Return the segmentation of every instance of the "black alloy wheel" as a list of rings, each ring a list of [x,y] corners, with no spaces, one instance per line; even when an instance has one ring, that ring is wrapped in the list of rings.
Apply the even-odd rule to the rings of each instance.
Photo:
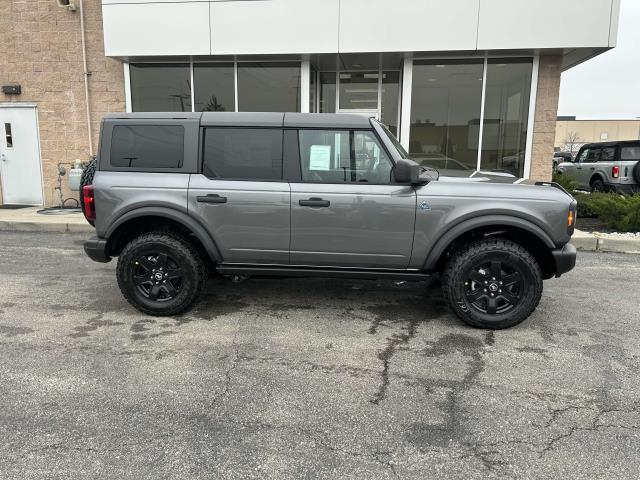
[[[465,282],[465,295],[470,305],[480,312],[488,314],[500,314],[508,312],[517,306],[521,299],[523,274],[512,265],[504,263],[498,260],[484,262],[471,269]]]
[[[132,278],[138,291],[145,297],[149,299],[161,302],[173,299],[179,292],[182,285],[183,272],[182,269],[175,259],[166,254],[153,252],[139,257],[134,264]]]

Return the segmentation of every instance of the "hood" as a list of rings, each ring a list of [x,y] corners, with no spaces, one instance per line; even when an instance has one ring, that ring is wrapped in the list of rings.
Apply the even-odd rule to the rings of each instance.
[[[439,181],[448,182],[478,182],[501,183],[514,183],[520,179],[509,172],[494,171],[460,170],[455,170],[439,169]]]

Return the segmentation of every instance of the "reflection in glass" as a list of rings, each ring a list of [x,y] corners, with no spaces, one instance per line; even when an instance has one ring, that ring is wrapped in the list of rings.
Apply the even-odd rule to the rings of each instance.
[[[409,153],[411,157],[419,163],[439,169],[458,170],[476,170],[479,139],[479,122],[481,110],[482,92],[483,62],[474,60],[416,61],[413,68],[412,95]]]
[[[238,64],[238,111],[271,112],[300,112],[300,63],[271,63],[247,62]]]
[[[396,71],[383,71],[381,98],[381,122],[386,125],[391,133],[397,137],[398,133],[398,111],[400,87],[400,73]]]
[[[155,64],[129,64],[130,78],[132,111],[136,112],[171,111],[188,112],[192,111],[191,102],[190,69],[188,64]]]
[[[234,74],[233,63],[224,64],[208,63],[196,63],[194,66],[194,89],[195,111],[235,111]]]
[[[481,170],[501,170],[510,172],[518,176],[523,176],[532,70],[532,59],[515,59],[492,59],[488,61],[481,163]]]
[[[310,103],[309,108],[309,112],[314,113],[318,110],[316,109],[317,105],[317,71],[311,67],[310,72],[310,97],[309,101]]]
[[[339,75],[339,109],[362,109],[377,110],[378,106],[378,72],[341,72]]]
[[[319,111],[322,113],[335,113],[336,105],[336,72],[320,72],[320,86]]]

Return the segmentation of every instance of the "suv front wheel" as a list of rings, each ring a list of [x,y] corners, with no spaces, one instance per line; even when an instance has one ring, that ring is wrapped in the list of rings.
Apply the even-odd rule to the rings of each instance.
[[[167,232],[153,232],[140,235],[127,244],[119,256],[117,267],[117,277],[119,288],[129,303],[141,311],[151,315],[174,315],[186,311],[195,301],[204,287],[206,276],[205,263],[193,246],[181,237]]]
[[[467,245],[456,252],[444,269],[442,281],[443,294],[458,317],[471,326],[490,329],[499,329],[511,327],[525,320],[536,308],[540,300],[543,287],[543,280],[541,270],[537,262],[529,252],[517,243],[506,239],[488,238]]]

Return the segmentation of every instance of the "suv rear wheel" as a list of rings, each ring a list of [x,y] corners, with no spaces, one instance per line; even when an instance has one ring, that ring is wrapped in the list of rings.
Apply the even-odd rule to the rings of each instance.
[[[511,327],[525,320],[536,308],[540,300],[543,287],[542,272],[537,262],[529,252],[517,243],[504,239],[495,238],[481,240],[467,245],[457,252],[445,267],[442,283],[444,296],[458,317],[471,326],[490,329],[499,329]]]
[[[151,315],[174,315],[186,311],[195,301],[204,288],[206,276],[205,263],[193,246],[179,236],[164,232],[153,232],[140,235],[127,244],[119,256],[117,267],[117,277],[119,288],[129,303],[141,311]]]

